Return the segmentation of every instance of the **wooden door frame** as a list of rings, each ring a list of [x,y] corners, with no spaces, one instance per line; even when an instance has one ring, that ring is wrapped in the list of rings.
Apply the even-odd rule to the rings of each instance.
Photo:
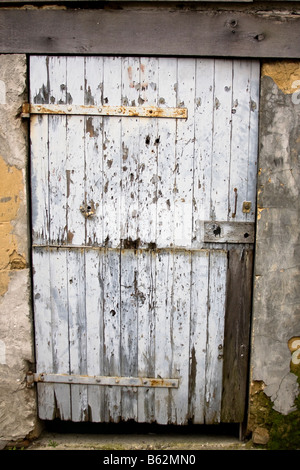
[[[215,57],[269,59],[297,59],[300,55],[300,15],[293,12],[299,6],[299,2],[290,2],[289,6],[281,5],[287,2],[280,2],[275,13],[267,4],[245,3],[239,6],[233,2],[226,2],[226,7],[216,8],[213,3],[204,6],[201,2],[193,2],[192,6],[178,5],[171,2],[164,6],[157,3],[144,3],[143,8],[124,2],[116,6],[104,3],[99,8],[69,8],[68,3],[62,8],[40,9],[0,8],[0,53],[53,54],[100,55],[130,55]],[[66,2],[56,2],[64,5]]]

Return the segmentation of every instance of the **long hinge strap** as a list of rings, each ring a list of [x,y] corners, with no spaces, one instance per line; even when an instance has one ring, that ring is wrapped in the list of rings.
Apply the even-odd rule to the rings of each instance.
[[[122,106],[96,106],[74,105],[50,104],[36,104],[24,103],[22,107],[22,117],[27,118],[34,114],[63,115],[75,115],[98,116],[112,116],[127,117],[168,118],[187,119],[187,108],[162,108],[154,106],[142,106],[138,107]]]
[[[27,375],[27,386],[32,387],[36,383],[70,384],[92,385],[109,386],[138,387],[144,387],[148,388],[152,387],[159,388],[178,388],[180,380],[167,378],[166,379],[160,378],[129,377],[94,376],[61,374],[35,373],[28,373]]]

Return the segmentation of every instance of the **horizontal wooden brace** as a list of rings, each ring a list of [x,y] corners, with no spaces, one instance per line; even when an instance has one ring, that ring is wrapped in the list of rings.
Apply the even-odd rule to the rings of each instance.
[[[251,222],[198,221],[200,226],[202,222],[203,243],[232,244],[253,244],[255,240],[255,224]],[[120,241],[120,246],[110,247],[99,245],[74,245],[66,243],[33,243],[31,248],[38,249],[69,249],[92,250],[118,250],[116,251],[132,249],[136,251],[171,252],[180,252],[184,251],[188,252],[203,251],[207,251],[207,246],[197,247],[184,247],[180,246],[162,247],[158,246],[154,243],[143,244],[140,240],[135,241],[127,244],[125,239]]]
[[[71,374],[29,373],[27,373],[27,386],[30,387],[35,383],[44,383],[67,384],[95,385],[106,386],[140,387],[153,388],[178,388],[180,380],[167,378],[166,379],[158,378],[131,377],[91,376]]]
[[[204,242],[217,243],[254,243],[255,234],[253,229],[255,228],[254,223],[240,222],[233,222],[206,221],[204,224]]]
[[[292,9],[282,12],[254,11],[223,11],[212,7],[206,9],[177,10],[170,7],[159,8],[89,9],[2,9],[0,17],[0,53],[57,54],[68,54],[87,55],[92,54],[177,56],[259,58],[300,58],[300,15]]]
[[[125,106],[95,106],[73,105],[51,104],[34,104],[24,103],[22,109],[22,117],[28,117],[32,114],[46,114],[50,115],[54,114],[65,115],[75,115],[98,116],[117,116],[157,118],[176,118],[187,119],[187,108],[163,108],[152,106],[135,107]]]

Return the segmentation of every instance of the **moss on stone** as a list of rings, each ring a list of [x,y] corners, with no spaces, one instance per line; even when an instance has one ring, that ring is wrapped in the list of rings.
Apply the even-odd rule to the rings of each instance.
[[[287,415],[284,415],[273,409],[273,403],[269,397],[264,393],[263,388],[255,393],[252,397],[250,420],[252,421],[252,426],[254,429],[258,427],[264,427],[269,433],[269,440],[265,447],[269,450],[300,450],[300,395],[297,396],[295,400],[295,410]],[[299,373],[298,375],[298,383],[300,384]]]

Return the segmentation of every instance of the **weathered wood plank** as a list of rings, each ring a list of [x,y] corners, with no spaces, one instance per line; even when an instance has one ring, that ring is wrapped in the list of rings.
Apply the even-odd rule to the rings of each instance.
[[[68,329],[68,334],[70,361],[70,374],[87,374],[87,343],[86,306],[85,273],[86,259],[84,253],[77,251],[70,250],[66,252],[67,258],[67,269],[68,273],[67,286]],[[83,385],[76,385],[71,387],[71,399],[72,421],[86,421],[88,417],[87,387]]]
[[[49,373],[53,371],[53,349],[51,299],[49,278],[50,264],[50,253],[42,250],[34,250],[32,255],[33,257],[33,263],[35,268],[33,274],[34,289],[35,317],[35,334],[36,356],[36,370],[40,372],[44,371]],[[38,414],[41,419],[52,420],[55,416],[55,404],[54,385],[46,386],[42,384],[38,384]],[[39,312],[43,312],[42,316]]]
[[[155,302],[156,306],[155,311],[156,312],[155,319],[155,377],[171,377],[172,341],[172,325],[173,303],[173,292],[172,288],[173,280],[174,258],[173,253],[169,252],[164,253],[158,254],[156,264],[156,285],[157,285]],[[170,411],[170,395],[168,390],[160,389],[155,391],[155,416],[158,424],[168,424],[171,422]]]
[[[227,292],[225,322],[224,343],[223,393],[222,394],[222,405],[221,418],[222,422],[243,422],[245,417],[245,409],[247,385],[249,346],[250,317],[251,313],[252,283],[253,255],[253,250],[230,250],[229,257],[227,275]]]
[[[122,205],[120,181],[121,180],[122,162],[124,162],[124,150],[122,146],[121,131],[122,133],[122,122],[121,118],[114,119],[113,126],[109,117],[103,117],[103,132],[102,153],[98,148],[98,152],[103,155],[103,185],[102,196],[103,218],[103,241],[106,246],[115,247],[119,246],[122,235],[122,222],[124,215]],[[111,105],[121,105],[122,95],[121,72],[122,68],[121,60],[113,57],[105,57],[103,60],[103,74],[102,97],[102,102]]]
[[[155,327],[156,286],[156,255],[151,252],[144,252],[138,254],[138,265],[137,284],[136,284],[138,299],[138,329],[137,333],[138,339],[138,373],[139,377],[156,377],[155,372],[155,341],[157,334]],[[155,421],[155,390],[150,388],[138,388],[137,395],[138,393],[138,421],[150,423]]]
[[[211,177],[213,169],[212,164],[213,132],[213,128],[214,90],[214,77],[215,61],[208,59],[198,59],[196,63],[195,94],[195,125],[194,164],[193,199],[193,234],[192,247],[198,247],[202,246],[204,237],[203,228],[203,220],[210,220],[211,214],[210,208],[211,202]]]
[[[51,258],[49,275],[51,290],[52,333],[53,349],[53,373],[69,373],[70,363],[69,341],[68,337],[69,333],[69,322],[68,305],[67,282],[68,278],[67,273],[67,252],[61,251],[52,254]],[[72,417],[70,385],[54,385],[55,399],[56,406],[55,411],[56,416],[63,420],[70,420]]]
[[[67,151],[66,145],[67,125],[66,117],[62,116],[49,116],[48,144],[49,146],[49,209],[50,241],[63,244],[67,242],[67,227],[66,222],[67,200],[66,168],[65,167]],[[61,102],[66,103],[67,98],[66,87],[67,76],[66,75],[66,57],[52,57],[48,59],[49,81],[49,88],[50,98],[52,102]]]
[[[223,243],[254,243],[254,232],[255,228],[254,223],[240,222],[221,222],[217,221],[213,222],[207,221],[203,221],[204,229],[204,242]]]
[[[100,344],[100,355],[103,355],[103,374],[109,376],[122,376],[122,363],[121,344],[122,340],[121,331],[121,316],[122,312],[121,297],[121,288],[120,283],[121,277],[121,265],[120,252],[115,252],[107,251],[102,258],[103,269],[99,276],[100,287],[102,285],[104,298],[103,301],[103,344]],[[122,391],[120,387],[112,388],[108,387],[104,393],[104,420],[108,422],[118,422],[122,417]]]
[[[139,159],[140,151],[139,144],[140,120],[134,116],[129,118],[122,118],[122,146],[123,152],[122,173],[121,180],[122,184],[121,195],[121,213],[122,217],[121,230],[121,238],[125,244],[138,241],[139,213]],[[139,99],[140,76],[139,71],[139,58],[128,57],[122,59],[122,101],[126,100],[131,105],[136,103]]]
[[[248,151],[248,177],[247,200],[250,201],[256,201],[257,184],[256,186],[258,168],[257,167],[258,146],[259,134],[259,116],[260,83],[258,78],[260,74],[260,64],[256,61],[251,61],[250,86],[251,91],[250,96],[251,109],[249,125],[251,130]],[[255,204],[253,204],[250,212],[247,216],[247,221],[255,221]]]
[[[212,123],[213,128],[212,143],[212,160],[211,164],[213,169],[211,176],[211,211],[210,216],[211,220],[227,221],[228,215],[228,178],[230,166],[231,150],[231,109],[232,101],[231,97],[232,83],[232,61],[220,60],[215,60],[214,87],[214,109]]]
[[[233,64],[232,97],[231,124],[231,152],[229,180],[230,184],[229,191],[229,201],[228,220],[244,221],[247,220],[247,214],[242,212],[243,206],[243,201],[247,201],[248,175],[249,141],[252,130],[249,125],[250,121],[251,107],[250,101],[251,99],[250,80],[251,72],[251,61],[242,61],[236,60]]]
[[[208,308],[208,292],[209,270],[209,252],[205,251],[192,254],[191,275],[191,306],[190,341],[190,350],[189,355],[190,359],[189,368],[189,416],[194,424],[205,424],[204,412],[205,408],[206,361]]]
[[[190,118],[186,121],[177,122],[176,135],[176,145],[174,149],[176,160],[174,171],[174,210],[173,214],[174,220],[174,244],[178,247],[190,247],[192,236],[193,186],[194,154],[194,105],[195,83],[195,59],[178,59],[177,72],[177,103],[183,103],[187,107]]]
[[[220,422],[221,412],[222,380],[224,335],[225,308],[226,292],[227,258],[227,251],[214,250],[210,252],[209,271],[209,304],[207,326],[206,372],[205,411],[205,424],[211,424]]]
[[[65,180],[66,188],[66,195],[67,199],[66,206],[67,241],[72,244],[81,244],[86,242],[86,224],[88,222],[81,212],[79,207],[87,205],[87,201],[85,183],[85,175],[86,171],[84,147],[84,118],[76,116],[66,116],[66,159],[64,163],[65,179],[62,179],[61,185]],[[84,57],[68,57],[66,61],[66,90],[68,103],[80,103],[84,102],[84,90],[83,86],[84,80]],[[59,145],[63,146],[63,142]]]
[[[180,378],[180,386],[177,390],[170,389],[170,422],[179,425],[188,424],[188,400],[187,400],[189,388],[189,370],[190,316],[190,294],[191,272],[191,255],[183,252],[179,252],[174,255],[174,268],[172,278],[172,294],[171,345],[172,350],[171,365],[171,377]]]
[[[105,222],[103,217],[105,204],[104,191],[103,192],[105,171],[103,165],[103,121],[102,117],[94,116],[85,117],[84,151],[85,159],[85,178],[86,204],[92,208],[93,215],[90,219],[86,221],[86,243],[90,245],[101,245],[104,241],[104,227]],[[84,103],[87,105],[93,105],[97,106],[102,104],[103,80],[103,57],[85,57]]]
[[[175,147],[176,137],[176,129],[177,125],[176,121],[159,120],[157,134],[160,139],[157,149],[157,220],[156,239],[157,247],[171,247],[174,243],[174,171],[176,163]],[[172,59],[166,58],[159,58],[158,61],[159,68],[158,73],[158,81],[157,85],[159,94],[159,101],[165,104],[163,106],[175,106],[177,95],[176,91],[177,85],[177,62]]]
[[[88,376],[95,376],[104,375],[104,326],[104,305],[103,256],[93,251],[86,251],[85,256],[86,267],[85,276],[85,291],[86,329],[86,372]],[[106,409],[104,405],[104,400],[105,390],[96,386],[90,385],[87,390],[88,396],[88,417],[90,421],[95,422],[105,421],[105,413]]]
[[[138,376],[138,307],[139,295],[137,279],[138,273],[138,258],[133,250],[123,250],[121,256],[120,290],[121,294],[121,317],[120,321],[121,325],[121,354],[120,358],[121,364],[121,376]],[[137,420],[137,390],[124,387],[122,390],[122,402],[121,406],[122,412],[122,418],[125,420]]]
[[[79,54],[102,54],[194,56],[272,58],[299,58],[300,18],[292,14],[282,17],[278,14],[267,15],[236,11],[204,11],[198,10],[171,11],[167,8],[154,10],[145,9],[113,10],[78,10],[2,10],[0,18],[0,53],[29,53],[62,54],[66,53]]]
[[[138,237],[142,244],[150,244],[155,245],[156,241],[157,213],[157,202],[158,198],[157,187],[158,183],[157,170],[157,154],[160,141],[160,137],[157,132],[158,123],[156,119],[151,118],[144,120],[140,120],[139,131],[139,148],[138,177]],[[139,83],[139,102],[151,106],[157,105],[158,97],[158,61],[154,58],[147,58],[141,57],[139,67],[140,72]]]

